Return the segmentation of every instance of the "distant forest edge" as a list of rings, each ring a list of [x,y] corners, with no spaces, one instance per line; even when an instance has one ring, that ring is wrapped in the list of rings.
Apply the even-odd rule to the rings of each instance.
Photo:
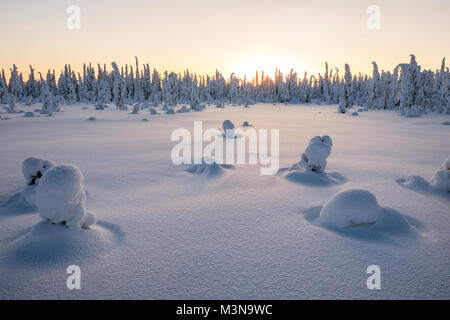
[[[223,107],[225,103],[247,106],[256,103],[291,103],[338,104],[338,110],[343,113],[353,106],[362,106],[372,109],[394,109],[407,116],[417,116],[424,113],[431,112],[450,114],[450,73],[443,58],[440,70],[422,70],[413,54],[409,63],[399,64],[392,72],[380,70],[374,61],[372,75],[352,75],[349,65],[345,65],[344,75],[340,76],[338,68],[329,69],[326,62],[324,74],[308,76],[306,72],[301,79],[293,69],[285,76],[277,69],[273,80],[262,72],[249,81],[245,77],[241,79],[232,74],[227,80],[218,70],[214,75],[202,76],[185,71],[182,75],[167,71],[161,73],[146,64],[140,66],[136,56],[135,67],[127,65],[119,67],[114,61],[111,65],[112,69],[108,71],[106,64],[94,66],[84,64],[82,73],[73,71],[70,65],[66,65],[57,78],[55,71],[48,71],[45,76],[36,73],[31,65],[27,81],[14,64],[10,71],[10,76],[7,80],[3,69],[0,78],[0,104],[9,113],[18,112],[14,103],[19,102],[27,105],[42,103],[41,113],[50,115],[58,111],[62,104],[91,103],[100,106],[114,102],[118,110],[123,110],[126,104],[146,102],[155,106],[163,104],[165,109],[170,108],[178,104],[188,104],[192,110],[199,111],[203,109],[205,103]]]

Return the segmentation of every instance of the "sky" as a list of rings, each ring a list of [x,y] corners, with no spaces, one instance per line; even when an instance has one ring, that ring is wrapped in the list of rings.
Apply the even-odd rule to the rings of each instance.
[[[421,67],[432,70],[439,68],[443,57],[450,58],[450,0],[338,0],[305,1],[300,0],[119,0],[0,0],[0,69],[4,68],[8,75],[10,67],[14,64],[27,76],[30,63],[38,71],[45,72],[49,69],[55,69],[57,73],[69,62],[75,70],[81,70],[83,63],[106,63],[109,69],[111,61],[116,61],[119,65],[134,64],[134,57],[160,71],[168,70],[182,73],[185,69],[200,74],[212,74],[217,69],[227,76],[234,72],[238,76],[252,77],[257,69],[273,76],[276,66],[286,73],[293,67],[301,76],[306,71],[310,74],[323,73],[325,60],[331,66],[343,70],[345,63],[349,63],[352,72],[372,73],[371,61],[376,61],[380,69],[391,70],[399,63],[408,62],[410,53],[414,53]],[[70,5],[78,5],[81,13],[79,29],[67,29],[67,21],[70,15],[66,11]],[[374,15],[366,11],[370,5],[376,5],[380,10],[379,29],[369,28],[367,22],[373,22]]]

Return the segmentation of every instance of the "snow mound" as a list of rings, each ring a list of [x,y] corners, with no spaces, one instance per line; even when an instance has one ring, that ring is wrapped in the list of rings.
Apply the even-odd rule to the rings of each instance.
[[[32,112],[25,112],[24,115],[24,117],[35,117],[34,113]]]
[[[314,137],[310,140],[309,144],[305,151],[302,155],[299,165],[304,167],[307,170],[312,171],[317,173],[324,172],[326,168],[327,164],[327,157],[331,154],[332,148],[332,139],[327,135],[321,136],[323,137],[318,136]],[[298,167],[293,167],[294,170]]]
[[[444,193],[450,193],[450,157],[448,157],[442,164],[434,173],[432,177],[428,181],[419,176],[409,176],[403,180],[398,180],[398,182],[406,187],[413,189],[419,189],[431,192]]]
[[[278,173],[287,172],[285,178],[291,181],[302,184],[314,186],[324,186],[342,184],[348,180],[338,172],[330,173],[325,172],[327,165],[327,159],[332,150],[332,139],[327,135],[323,136],[316,136],[311,139],[305,151],[301,156],[301,160],[290,167],[279,169]]]
[[[22,168],[22,173],[26,180],[28,185],[38,184],[43,175],[50,169],[55,166],[54,162],[50,160],[33,157],[29,157],[23,161]]]
[[[448,192],[450,193],[450,155],[443,163],[439,169],[434,173],[430,180],[431,187],[437,191]]]
[[[360,189],[348,189],[336,194],[325,204],[320,212],[319,221],[322,224],[331,227],[344,228],[372,224],[378,220],[382,214],[382,208],[380,207],[376,198],[373,194],[366,190]]]
[[[83,176],[80,170],[76,167],[72,165],[58,165],[49,170],[43,177],[40,182],[37,191],[37,200],[40,216],[44,221],[48,221],[54,224],[63,224],[68,227],[72,226],[89,227],[88,223],[92,222],[92,219],[85,220],[85,211],[86,195],[83,186]]]
[[[352,116],[357,116],[360,114],[358,112],[354,112],[353,111]]]
[[[149,108],[149,110],[150,114],[155,115],[153,114],[158,114],[158,112],[153,108]]]
[[[440,124],[442,125],[450,125],[450,121],[445,121]]]
[[[123,231],[118,227],[105,222],[101,222],[89,230],[85,230],[80,228],[61,228],[61,226],[51,224],[44,222],[39,222],[26,233],[9,243],[6,248],[1,254],[6,256],[5,260],[10,266],[17,267],[27,267],[35,265],[47,266],[64,264],[67,265],[73,264],[74,259],[85,261],[96,259],[101,255],[106,254],[114,249],[124,237]]]
[[[215,159],[207,157],[203,157],[202,159],[202,163],[200,164],[194,164],[189,168],[184,171],[186,171],[193,174],[199,174],[211,177],[221,175],[224,171],[224,169],[231,169],[235,167],[231,165],[219,164],[218,164]]]
[[[22,191],[17,193],[7,200],[1,203],[0,204],[0,215],[14,215],[35,212],[37,211],[37,185],[31,185],[33,186],[28,186]]]

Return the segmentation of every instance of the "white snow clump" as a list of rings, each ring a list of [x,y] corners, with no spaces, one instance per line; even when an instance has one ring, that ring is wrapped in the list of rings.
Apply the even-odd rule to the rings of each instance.
[[[83,186],[83,176],[80,170],[76,167],[72,165],[56,165],[44,175],[39,184],[37,192],[37,202],[41,219],[48,221],[54,224],[63,224],[68,227],[77,226],[84,228],[88,228],[96,222],[95,216],[91,213],[86,214],[85,202],[86,204],[86,195]]]

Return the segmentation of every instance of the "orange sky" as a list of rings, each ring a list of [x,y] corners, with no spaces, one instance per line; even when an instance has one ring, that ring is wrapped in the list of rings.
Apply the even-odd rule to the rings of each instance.
[[[117,0],[0,0],[0,37],[1,41],[0,66],[8,71],[14,62],[27,76],[29,63],[41,72],[51,68],[58,72],[68,62],[77,70],[81,70],[82,62],[105,63],[134,64],[134,56],[138,56],[141,63],[149,62],[152,68],[182,72],[186,69],[201,74],[211,74],[217,68],[227,76],[234,71],[239,77],[245,75],[252,77],[257,69],[272,75],[276,67],[287,73],[293,67],[301,76],[306,71],[313,73],[323,72],[325,62],[342,70],[345,63],[349,63],[353,72],[372,72],[371,61],[376,60],[381,69],[392,69],[398,62],[408,62],[410,53],[415,53],[419,63],[426,68],[436,69],[440,66],[442,58],[450,53],[449,21],[450,0],[405,0],[387,1],[345,0],[339,1],[269,0],[129,0],[125,1]],[[77,4],[81,10],[81,29],[69,30],[66,26],[67,15],[66,10],[70,4]],[[381,28],[376,30],[367,29],[367,7],[375,2],[381,10]]]

